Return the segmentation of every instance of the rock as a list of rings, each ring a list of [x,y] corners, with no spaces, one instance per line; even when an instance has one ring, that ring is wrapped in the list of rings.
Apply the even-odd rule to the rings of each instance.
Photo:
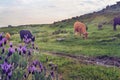
[[[56,41],[64,41],[66,39],[64,38],[57,38]]]

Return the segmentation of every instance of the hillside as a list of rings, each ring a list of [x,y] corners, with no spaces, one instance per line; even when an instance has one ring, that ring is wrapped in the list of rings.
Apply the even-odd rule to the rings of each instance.
[[[96,24],[100,23],[107,24],[112,24],[112,21],[115,16],[119,16],[120,14],[120,2],[115,3],[117,4],[111,5],[105,6],[107,7],[97,12],[94,12],[86,14],[79,16],[73,17],[69,19],[62,20],[62,21],[55,22],[50,26],[66,26],[64,25],[60,25],[62,24],[71,25],[72,24],[77,20],[81,21],[87,24],[91,24],[92,23]]]
[[[57,22],[54,23],[50,25],[48,24],[31,24],[27,25],[11,26],[0,28],[0,33],[4,32],[5,33],[9,32],[11,34],[11,38],[8,42],[8,44],[7,44],[0,48],[1,57],[0,63],[3,63],[5,56],[8,56],[5,54],[8,54],[9,46],[9,42],[13,42],[13,48],[18,49],[20,48],[19,45],[27,45],[27,53],[22,55],[17,51],[10,57],[9,57],[8,61],[14,65],[15,62],[15,66],[17,65],[16,69],[14,69],[12,76],[10,80],[37,80],[39,79],[37,78],[39,77],[43,78],[38,80],[40,80],[120,80],[120,27],[117,27],[117,31],[113,31],[112,25],[112,21],[113,17],[118,16],[120,12],[120,2],[117,3],[113,5],[109,6],[108,6],[104,9],[100,11],[87,14],[80,16],[75,17]],[[75,36],[73,32],[73,23],[77,20],[79,20],[85,22],[89,28],[88,29],[88,39],[84,40],[83,38],[78,35]],[[41,62],[46,68],[45,69],[47,72],[47,75],[43,75],[43,73],[37,74],[35,71],[35,75],[33,73],[28,75],[26,79],[22,79],[26,77],[26,73],[30,73],[27,71],[28,66],[32,61],[36,61],[37,60]],[[34,45],[28,44],[21,42],[19,31],[21,30],[30,30],[32,33],[36,38]],[[48,65],[52,64],[51,63],[56,64],[52,66],[57,66],[56,69],[58,71],[54,71],[55,77],[54,79],[42,79],[47,77],[49,72],[48,71],[52,71],[54,69]],[[104,25],[103,29],[99,30],[98,31],[98,26],[97,28],[98,23],[104,23]],[[3,79],[3,77],[7,78],[6,77],[0,70],[0,76],[1,74]],[[2,52],[3,48],[5,48],[5,50],[4,55]],[[28,51],[32,52],[31,53],[30,55]],[[36,77],[37,77],[36,79],[32,79]],[[34,69],[37,70],[38,68]],[[5,36],[5,34],[2,35]]]

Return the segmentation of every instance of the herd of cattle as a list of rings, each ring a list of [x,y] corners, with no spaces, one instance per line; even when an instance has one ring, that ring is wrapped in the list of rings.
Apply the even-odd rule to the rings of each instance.
[[[79,21],[76,21],[74,24],[74,34],[80,34],[78,35],[83,36],[83,39],[87,39],[88,35],[87,30],[87,26],[83,23]],[[26,38],[32,39],[30,40],[35,41],[35,36],[33,36],[31,32],[28,30],[22,30],[19,32],[20,36],[22,42],[25,37],[26,36],[28,37]],[[117,31],[116,30],[116,26],[119,25],[120,25],[120,17],[115,17],[113,20],[113,30]],[[7,40],[9,40],[11,36],[10,36],[9,32],[8,34],[7,32],[5,36]],[[102,25],[100,24],[98,24],[98,28],[101,29],[102,27]]]
[[[33,43],[35,40],[35,36],[33,36],[31,32],[28,30],[22,30],[18,33],[20,34],[21,41],[25,41],[23,40],[26,39],[26,38],[31,40]],[[5,39],[8,41],[9,41],[11,37],[10,33],[6,33],[5,35]],[[0,34],[1,35],[3,35],[3,33]]]
[[[80,37],[82,33],[84,39],[87,39],[88,33],[86,32],[87,28],[85,24],[81,22],[77,21],[74,23],[74,32],[75,34],[78,33],[80,34]],[[113,20],[113,30],[116,31],[117,30],[116,27],[118,25],[120,25],[120,17],[115,17]],[[102,29],[102,24],[98,24],[98,29]]]

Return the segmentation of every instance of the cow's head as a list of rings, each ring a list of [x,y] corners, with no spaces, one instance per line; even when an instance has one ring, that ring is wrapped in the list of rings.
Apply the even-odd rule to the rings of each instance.
[[[86,39],[88,38],[88,33],[86,31],[83,35],[83,38]]]

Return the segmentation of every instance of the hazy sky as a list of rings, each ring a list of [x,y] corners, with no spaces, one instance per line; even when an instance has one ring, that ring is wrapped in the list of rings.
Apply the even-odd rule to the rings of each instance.
[[[108,5],[114,4],[118,1],[120,1],[120,0],[0,0],[0,26],[14,25],[27,24],[38,24],[51,23],[55,21],[56,21],[73,17],[82,15],[83,14],[91,12],[100,10],[104,8]]]

